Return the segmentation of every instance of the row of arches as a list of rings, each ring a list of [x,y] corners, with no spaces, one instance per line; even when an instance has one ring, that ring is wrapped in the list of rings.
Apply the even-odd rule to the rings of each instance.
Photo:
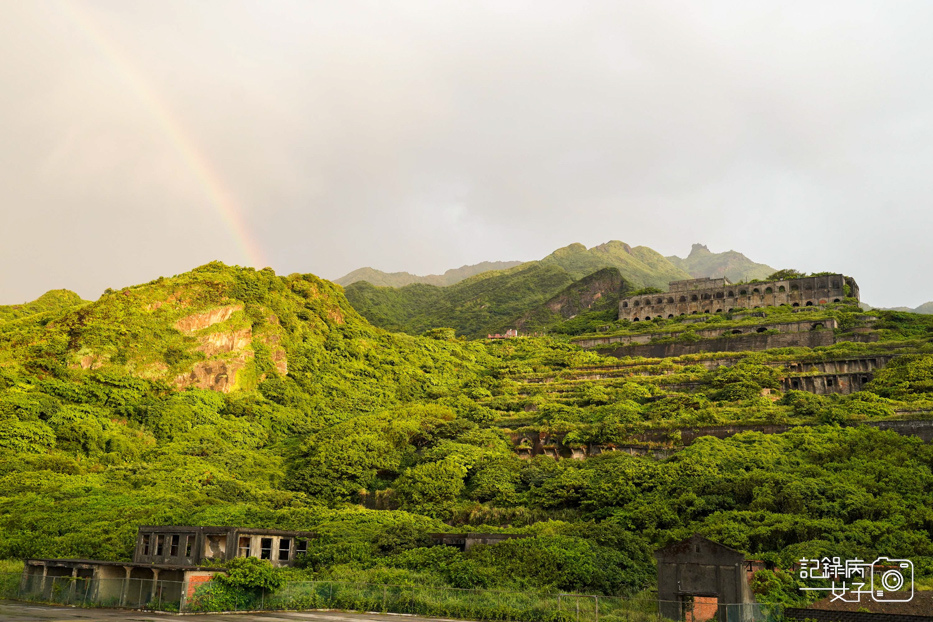
[[[787,293],[788,287],[784,285],[779,285],[776,290],[771,286],[763,288],[755,287],[751,289],[743,288],[736,290],[720,291],[714,293],[708,292],[679,296],[677,302],[683,303],[688,302],[695,302],[703,300],[722,299],[726,297],[735,299],[737,290],[739,296],[758,295],[770,295],[776,293]],[[636,307],[675,303],[675,297],[656,297],[653,302],[651,298],[637,299],[632,301],[631,306]],[[790,284],[789,289],[792,293],[800,291],[800,286],[796,284]],[[804,283],[804,290],[814,290],[813,283]],[[622,301],[622,308],[629,308],[629,301]],[[831,286],[838,290],[838,282],[834,281]],[[838,302],[838,298],[833,302]]]
[[[652,317],[653,316],[648,315],[642,318],[636,317],[631,318],[632,322],[647,321],[663,317],[663,314]],[[724,313],[722,308],[714,310],[710,309],[703,310],[702,313],[707,314],[715,314]],[[806,301],[803,307],[811,307],[816,305],[815,301]],[[796,308],[800,308],[801,304],[796,302],[789,306]],[[676,316],[672,313],[667,315],[667,319],[672,319]],[[698,310],[693,310],[690,315],[695,315],[701,312]],[[734,312],[734,308],[728,308],[725,312],[730,313]],[[837,298],[832,301],[837,304],[841,300]],[[678,316],[684,316],[688,314],[682,312]],[[754,306],[755,309],[762,308],[759,306]],[[780,305],[784,307],[788,305]]]

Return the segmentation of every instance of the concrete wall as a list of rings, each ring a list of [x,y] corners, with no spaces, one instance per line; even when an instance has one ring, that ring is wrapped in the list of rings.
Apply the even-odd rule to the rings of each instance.
[[[675,543],[655,552],[658,565],[658,595],[662,616],[673,619],[683,619],[686,608],[695,596],[716,597],[719,605],[725,604],[752,603],[754,599],[746,579],[744,554],[698,536],[694,536],[681,542]]]
[[[776,331],[780,333],[795,333],[838,328],[836,319],[828,318],[791,322],[771,323],[748,326],[703,329],[689,332],[703,339],[711,339],[726,336],[763,333],[767,331]],[[640,344],[650,343],[652,339],[673,339],[683,335],[685,331],[672,331],[668,332],[649,333],[600,337],[578,340],[572,342],[584,349],[609,345],[617,343],[621,345]]]
[[[872,372],[852,372],[848,373],[835,373],[801,376],[791,376],[781,379],[783,391],[796,390],[822,395],[835,394],[850,394],[861,390],[873,377]]]
[[[796,307],[814,306],[841,301],[845,297],[844,284],[849,283],[852,297],[858,298],[858,288],[854,281],[838,274],[789,280],[734,285],[720,283],[721,280],[701,279],[694,280],[695,287],[691,286],[689,281],[672,283],[670,292],[622,298],[619,304],[619,319],[643,320],[658,317],[668,318],[697,313],[721,313],[740,308],[750,309],[771,306],[788,305]]]
[[[431,534],[432,543],[435,545],[441,545],[450,546],[458,548],[462,551],[466,551],[478,544],[491,545],[512,539],[521,539],[531,537],[524,534],[479,533],[472,532],[470,533],[435,533]]]
[[[273,530],[262,530],[231,527],[155,526],[139,527],[134,555],[134,562],[151,564],[186,565],[196,565],[205,560],[228,560],[242,555],[248,547],[249,556],[268,559],[276,566],[292,564],[298,552],[297,541],[314,537],[314,533]],[[241,538],[245,538],[246,547],[241,547]]]
[[[619,357],[634,357],[665,358],[705,352],[731,352],[754,351],[786,347],[816,347],[833,345],[835,341],[832,330],[816,330],[805,332],[794,332],[775,334],[751,334],[701,340],[690,343],[678,343],[631,345],[610,349],[600,350],[603,355]]]

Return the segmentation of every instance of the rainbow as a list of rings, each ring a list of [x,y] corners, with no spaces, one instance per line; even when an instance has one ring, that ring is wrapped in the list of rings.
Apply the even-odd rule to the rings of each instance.
[[[67,17],[82,31],[101,54],[112,65],[128,84],[157,121],[181,159],[201,185],[211,204],[221,217],[238,247],[246,264],[258,268],[267,265],[259,245],[250,235],[248,227],[242,217],[231,192],[226,189],[221,178],[172,112],[170,108],[148,83],[140,70],[135,67],[115,43],[95,24],[93,19],[72,0],[64,0],[61,4]]]

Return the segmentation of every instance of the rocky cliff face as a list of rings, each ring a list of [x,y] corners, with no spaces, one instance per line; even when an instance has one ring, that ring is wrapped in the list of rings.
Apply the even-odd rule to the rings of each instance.
[[[564,320],[571,319],[582,313],[598,310],[608,309],[613,310],[617,307],[620,294],[629,286],[616,268],[606,268],[573,283],[539,307],[528,312],[516,320],[515,327],[520,330],[534,330],[552,325]]]
[[[49,318],[47,313],[37,314],[35,320],[19,319],[23,326],[0,333],[0,352],[6,351],[6,359],[50,371],[63,364],[75,373],[115,372],[164,382],[177,388],[195,387],[225,392],[251,388],[271,374],[288,375],[290,346],[298,340],[323,340],[331,328],[352,321],[361,321],[336,286],[309,275],[276,276],[270,269],[258,271],[212,263],[185,274],[107,293],[94,303],[83,303]]]

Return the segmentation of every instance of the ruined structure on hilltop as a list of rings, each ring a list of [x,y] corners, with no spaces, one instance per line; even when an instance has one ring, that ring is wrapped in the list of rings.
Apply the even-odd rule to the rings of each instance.
[[[771,306],[788,305],[794,307],[817,306],[841,301],[845,298],[859,298],[859,290],[855,280],[839,273],[784,280],[734,284],[723,278],[703,278],[671,282],[667,293],[646,294],[621,298],[619,304],[619,318],[640,321],[704,313],[727,313],[739,309],[749,309]]]

